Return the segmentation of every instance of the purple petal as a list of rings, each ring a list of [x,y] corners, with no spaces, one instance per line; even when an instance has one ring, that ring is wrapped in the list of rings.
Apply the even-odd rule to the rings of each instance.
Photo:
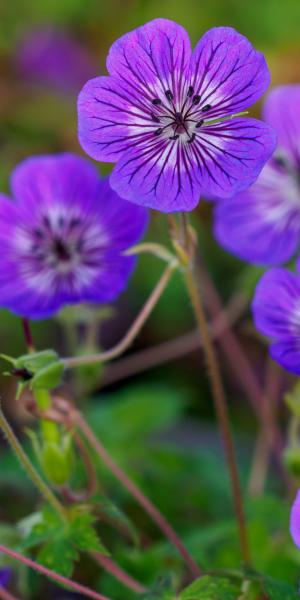
[[[299,338],[291,337],[286,341],[282,341],[272,344],[269,349],[271,357],[276,361],[284,368],[290,372],[295,374],[300,375],[300,356]]]
[[[68,205],[72,206],[77,203],[87,207],[94,202],[99,190],[99,176],[96,168],[85,159],[78,156],[66,153],[65,154],[37,156],[26,159],[16,167],[12,174],[11,181],[11,189],[15,198],[25,211],[33,217],[36,212],[40,213],[42,203],[46,209],[56,204]]]
[[[274,130],[266,124],[255,119],[243,119],[238,118],[201,127],[194,143],[193,148],[198,164],[198,180],[201,185],[203,194],[213,198],[223,198],[230,197],[250,186],[256,179],[264,165],[274,149],[276,141]]]
[[[186,84],[185,74],[187,70],[191,53],[189,38],[185,30],[174,22],[162,19],[157,19],[118,39],[112,46],[107,61],[107,68],[113,77],[98,77],[87,82],[80,94],[78,100],[79,130],[79,139],[84,151],[97,160],[114,162],[130,148],[145,141],[151,143],[154,132],[158,127],[152,117],[154,109],[153,100],[160,98],[167,104],[166,93],[170,87],[174,95],[174,102],[181,97]]]
[[[165,212],[190,211],[197,205],[200,197],[200,185],[198,181],[197,164],[191,151],[188,156],[185,149],[179,144],[166,145],[164,141],[156,140],[150,145],[145,145],[131,150],[121,158],[111,174],[110,181],[112,188],[122,197],[135,203]]]
[[[12,571],[11,567],[2,567],[0,570],[0,588],[6,588],[8,585],[11,578],[12,572]]]
[[[256,182],[247,190],[230,199],[217,203],[215,210],[215,224],[214,229],[215,235],[220,244],[238,257],[259,265],[274,265],[283,263],[291,258],[299,245],[300,231],[300,195],[297,183],[289,173],[281,172],[270,162],[263,169]]]
[[[264,274],[257,286],[252,307],[255,323],[257,328],[261,333],[274,339],[285,342],[298,337],[300,341],[300,278],[287,270],[278,268],[274,268]]]
[[[294,503],[291,510],[290,521],[290,528],[291,536],[293,540],[295,545],[299,548],[300,548],[300,490],[298,490]]]
[[[164,92],[170,88],[179,94],[181,86],[184,82],[184,76],[188,67],[191,55],[191,48],[188,35],[183,27],[170,20],[158,18],[126,34],[117,40],[111,47],[107,60],[107,68],[109,73],[115,77],[132,85],[134,91],[138,88],[140,92],[145,93],[150,100],[155,97],[155,91],[159,92],[160,90]]]
[[[276,129],[278,136],[278,153],[284,156],[287,152],[288,159],[292,161],[293,165],[299,169],[300,165],[300,85],[289,85],[279,86],[270,91],[266,99],[264,107],[264,117],[266,121]]]
[[[211,105],[211,109],[208,113],[210,117],[221,116],[238,112],[247,108],[257,101],[267,89],[270,81],[270,74],[263,54],[255,50],[246,37],[229,27],[219,27],[209,30],[199,41],[193,52],[190,69],[191,77],[191,83],[201,98],[201,105]]]

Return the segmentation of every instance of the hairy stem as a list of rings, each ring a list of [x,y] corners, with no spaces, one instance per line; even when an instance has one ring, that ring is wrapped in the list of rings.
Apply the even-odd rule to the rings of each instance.
[[[110,600],[110,599],[72,580],[60,575],[53,571],[26,557],[21,554],[2,545],[0,545],[0,553],[2,553],[9,557],[18,561],[30,568],[40,573],[53,580],[57,583],[63,586],[66,586],[71,589],[78,593],[95,600]]]
[[[97,438],[81,414],[77,412],[75,415],[75,422],[80,430],[84,435],[94,450],[103,462],[114,475],[144,509],[145,511],[177,549],[184,559],[194,577],[199,577],[201,573],[199,568],[172,527],[165,518],[153,504],[143,493],[134,482],[132,482],[121,468],[116,464],[102,444]]]
[[[122,340],[110,350],[100,353],[76,357],[61,359],[66,368],[73,368],[83,365],[109,361],[123,354],[132,343],[138,334],[154,308],[169,282],[172,274],[177,265],[177,261],[172,261],[166,268],[157,284],[130,329]]]
[[[27,456],[6,419],[1,409],[0,410],[0,429],[3,431],[4,435],[12,449],[15,453],[26,472],[42,496],[54,509],[60,516],[64,522],[67,517],[65,509],[40,476]]]
[[[216,412],[223,443],[225,457],[230,477],[232,493],[234,503],[239,535],[240,544],[242,556],[245,563],[250,563],[250,554],[242,495],[235,453],[228,412],[227,404],[216,353],[212,342],[200,292],[198,285],[193,256],[190,256],[190,249],[186,241],[185,247],[181,248],[177,255],[180,259],[185,254],[183,265],[183,276],[190,299],[193,307],[196,320],[202,340],[208,366],[209,374]],[[186,231],[185,238],[191,239],[187,228],[186,217],[181,224]],[[179,244],[179,240],[175,240],[175,249]]]

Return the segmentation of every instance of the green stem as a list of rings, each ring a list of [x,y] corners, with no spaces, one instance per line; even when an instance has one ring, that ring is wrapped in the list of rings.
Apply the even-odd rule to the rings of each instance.
[[[41,419],[41,431],[43,439],[48,442],[59,443],[60,438],[59,431],[57,424],[51,421],[45,419]],[[50,410],[52,404],[51,397],[49,391],[45,389],[35,389],[34,394],[38,408],[42,411]]]
[[[200,292],[198,285],[193,256],[190,255],[190,249],[186,241],[186,247],[180,247],[180,243],[176,238],[174,246],[177,251],[178,257],[182,264],[182,271],[187,290],[190,297],[199,331],[202,338],[203,347],[205,352],[216,412],[223,443],[225,457],[230,477],[232,491],[238,528],[241,551],[245,563],[250,563],[250,555],[242,495],[238,471],[225,394],[216,353],[211,337]],[[189,240],[189,233],[187,229],[186,215],[182,222],[182,226],[185,231],[185,240]]]
[[[24,451],[18,440],[14,434],[1,409],[0,410],[0,428],[3,432],[10,446],[15,453],[26,472],[40,493],[45,499],[54,509],[59,514],[64,522],[67,518],[66,511],[57,498],[48,487],[34,467]]]

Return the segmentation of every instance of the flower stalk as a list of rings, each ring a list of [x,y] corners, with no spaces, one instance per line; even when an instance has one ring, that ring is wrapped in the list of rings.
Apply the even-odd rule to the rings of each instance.
[[[62,505],[38,473],[27,456],[18,440],[14,434],[1,409],[0,410],[0,428],[2,431],[10,446],[16,455],[27,474],[44,499],[48,502],[59,515],[64,522],[67,518],[67,513]]]
[[[219,367],[217,357],[211,337],[200,292],[198,285],[194,262],[194,257],[190,250],[195,241],[188,228],[187,223],[186,214],[181,221],[182,230],[185,234],[181,237],[186,245],[182,246],[181,239],[172,237],[173,244],[182,267],[183,278],[192,304],[196,320],[202,340],[207,362],[212,392],[215,404],[215,408],[222,437],[225,457],[230,477],[232,493],[233,497],[238,528],[240,545],[243,560],[247,565],[250,561],[250,554],[241,488],[229,418],[227,404]],[[171,235],[174,236],[174,224],[173,226]]]

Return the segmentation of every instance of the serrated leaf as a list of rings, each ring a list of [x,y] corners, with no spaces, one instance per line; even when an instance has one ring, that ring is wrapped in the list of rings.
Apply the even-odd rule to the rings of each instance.
[[[94,519],[89,512],[85,513],[79,514],[73,518],[70,524],[70,536],[75,546],[80,550],[89,552],[94,551],[99,552],[106,555],[110,554],[102,543],[96,531],[93,526]]]
[[[239,586],[233,584],[226,579],[209,576],[204,576],[192,583],[189,587],[182,591],[179,597],[179,600],[236,600],[240,590]]]
[[[66,577],[70,577],[72,574],[74,562],[79,558],[78,552],[70,543],[69,539],[62,539],[55,539],[44,545],[38,553],[37,558],[38,562]]]

